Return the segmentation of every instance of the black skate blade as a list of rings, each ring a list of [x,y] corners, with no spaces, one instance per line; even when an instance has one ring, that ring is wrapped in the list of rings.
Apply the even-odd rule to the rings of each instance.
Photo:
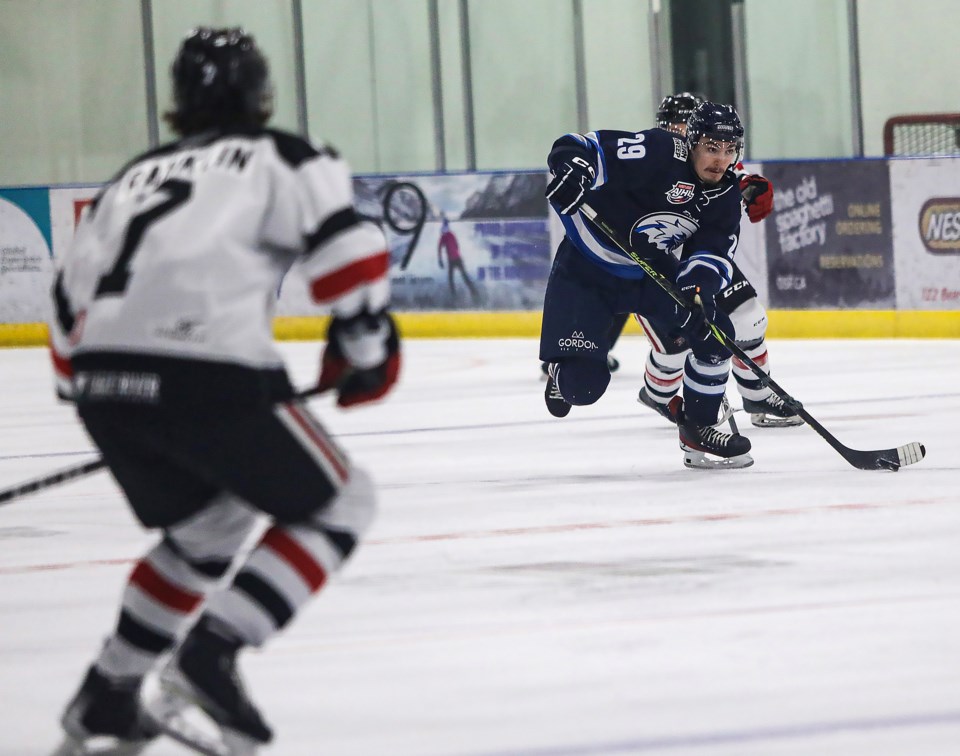
[[[138,756],[150,745],[150,741],[121,741],[114,737],[98,736],[87,738],[78,738],[67,735],[58,747],[52,752],[51,756]]]

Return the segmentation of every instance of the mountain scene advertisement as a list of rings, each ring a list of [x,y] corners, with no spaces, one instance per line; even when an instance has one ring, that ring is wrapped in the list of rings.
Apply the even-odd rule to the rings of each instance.
[[[535,310],[541,307],[551,259],[543,172],[422,176],[360,177],[354,179],[357,212],[382,226],[391,253],[391,281],[393,305],[397,310]]]

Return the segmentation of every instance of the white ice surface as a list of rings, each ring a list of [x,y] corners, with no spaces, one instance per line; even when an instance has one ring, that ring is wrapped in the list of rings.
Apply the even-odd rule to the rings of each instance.
[[[269,753],[294,755],[553,756],[638,753],[701,756],[946,756],[960,753],[960,341],[780,341],[770,345],[775,378],[846,445],[879,450],[917,440],[927,445],[928,459],[895,473],[857,471],[810,428],[756,429],[738,412],[739,426],[754,441],[754,468],[706,473],[683,468],[674,429],[635,401],[646,347],[640,337],[626,337],[615,352],[624,364],[601,401],[558,421],[546,414],[534,340],[407,341],[402,384],[386,403],[343,413],[324,397],[311,404],[354,457],[375,475],[381,495],[379,518],[352,562],[281,636],[242,663],[250,688],[279,735]],[[103,472],[0,507],[0,755],[46,754],[58,740],[57,717],[115,618],[117,599],[131,565],[155,538],[137,526],[111,479]],[[0,350],[0,489],[90,458],[91,446],[69,407],[54,403],[45,350]],[[302,387],[314,379],[318,344],[285,344],[293,376]],[[184,754],[172,742],[158,741],[147,754]]]

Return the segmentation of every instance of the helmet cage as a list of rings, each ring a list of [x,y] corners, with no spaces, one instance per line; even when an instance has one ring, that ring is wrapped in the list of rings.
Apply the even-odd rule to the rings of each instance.
[[[687,121],[687,129],[686,136],[688,149],[690,153],[703,137],[720,142],[732,143],[736,145],[737,153],[734,163],[738,163],[743,159],[744,145],[744,130],[738,114],[732,105],[719,104],[708,101],[704,101],[691,113]]]

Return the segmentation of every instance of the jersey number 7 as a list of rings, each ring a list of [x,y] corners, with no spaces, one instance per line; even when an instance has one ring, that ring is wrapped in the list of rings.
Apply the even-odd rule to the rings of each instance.
[[[112,268],[99,279],[94,298],[111,295],[122,295],[126,289],[130,275],[129,264],[139,245],[144,234],[150,225],[189,200],[193,186],[185,180],[170,179],[161,184],[156,190],[167,194],[167,198],[151,208],[132,217],[125,233],[121,250]]]

